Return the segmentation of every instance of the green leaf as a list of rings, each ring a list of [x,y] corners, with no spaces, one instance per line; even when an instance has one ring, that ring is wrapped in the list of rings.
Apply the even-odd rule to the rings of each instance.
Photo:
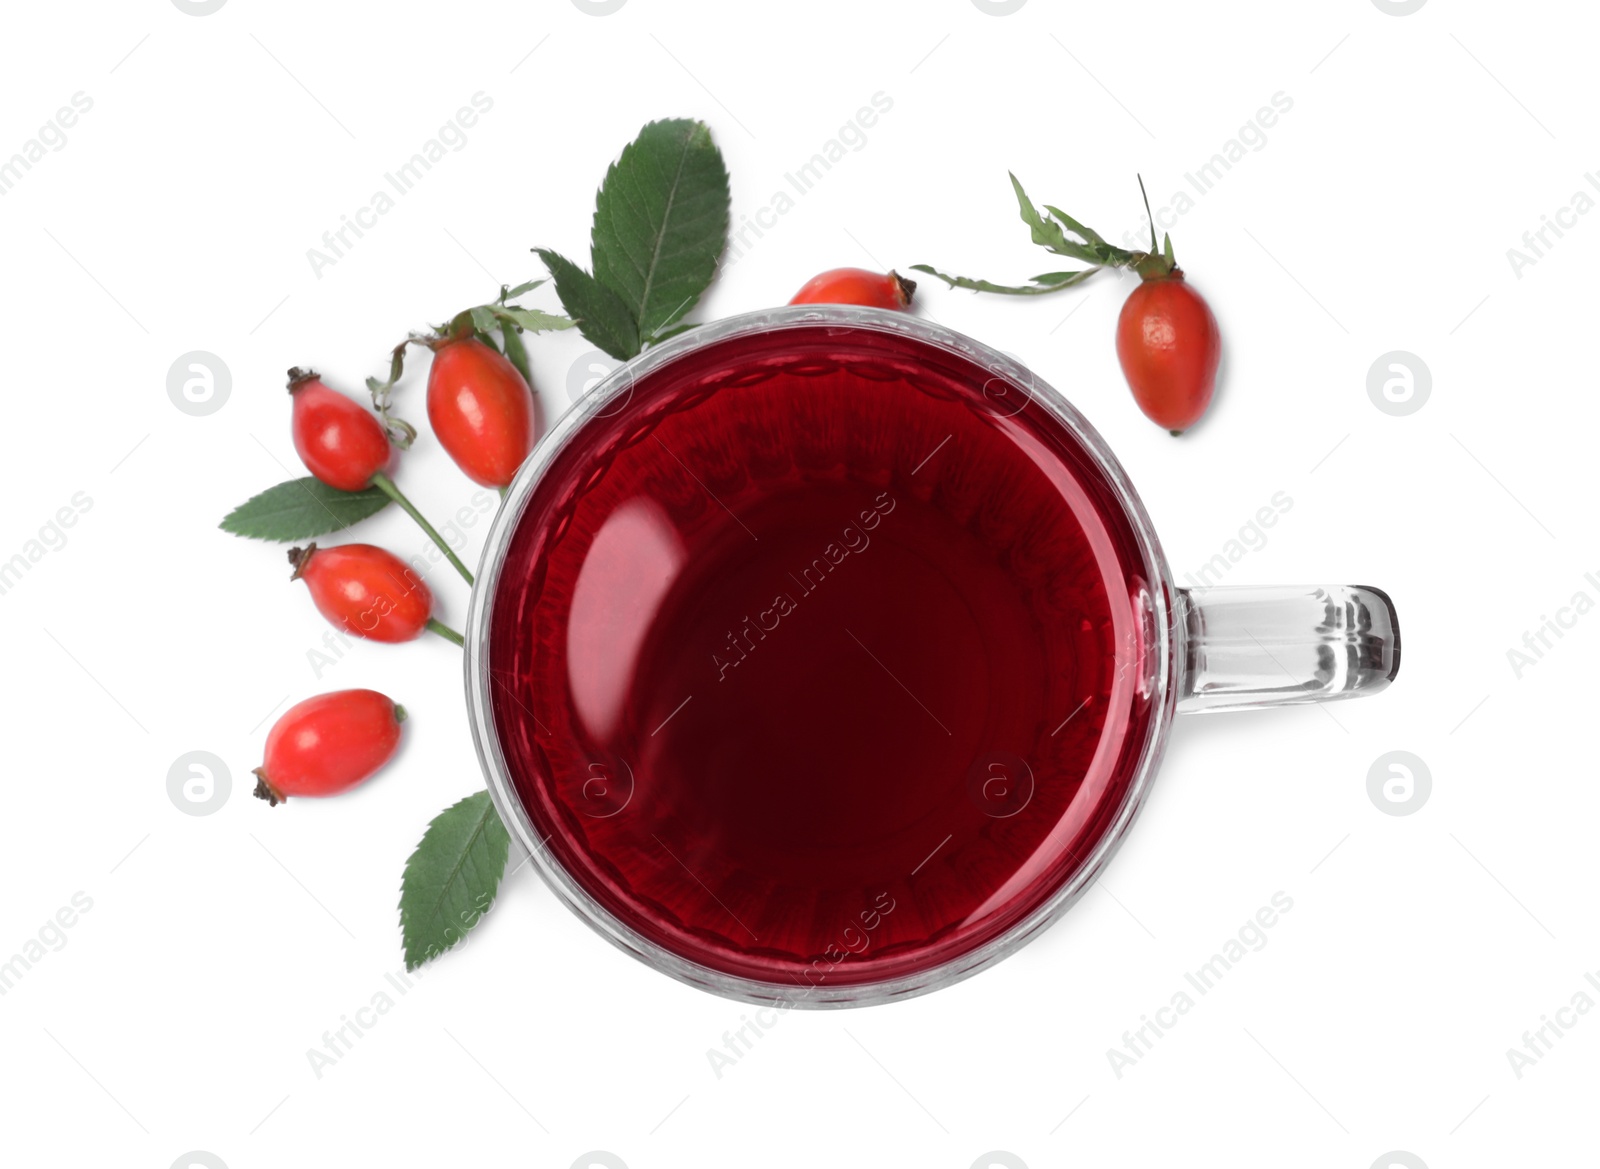
[[[459,943],[492,905],[508,859],[509,837],[485,790],[463,799],[435,817],[405,865],[399,909],[406,968],[412,971]]]
[[[476,306],[466,311],[474,329],[481,333],[491,333],[497,328],[497,324],[494,312],[487,306]]]
[[[1107,263],[1126,259],[1133,254],[1108,243],[1100,234],[1053,205],[1043,205],[1053,219],[1045,220],[1027,196],[1013,173],[1010,177],[1020,206],[1023,220],[1031,227],[1033,241],[1059,253],[1094,263]],[[1081,245],[1066,238],[1066,230],[1076,234],[1086,243]]]
[[[1010,175],[1022,219],[1029,226],[1033,242],[1057,254],[1099,266],[1119,266],[1129,261],[1134,254],[1106,242],[1100,235],[1053,206],[1045,205],[1052,218],[1046,219],[1031,201],[1014,175]],[[1082,244],[1069,238],[1068,230],[1086,241]]]
[[[557,294],[568,315],[574,319],[583,335],[601,350],[619,360],[625,361],[640,353],[641,345],[637,321],[629,307],[617,294],[579,267],[552,250],[534,248],[554,278]]]
[[[1095,263],[1095,255],[1083,246],[1068,240],[1060,224],[1045,219],[1029,198],[1015,175],[1008,172],[1019,205],[1020,217],[1030,228],[1032,241],[1056,253]]]
[[[532,390],[533,384],[528,357],[520,333],[514,327],[508,327],[502,330],[505,355],[522,376]]]
[[[508,322],[522,330],[534,332],[563,330],[574,326],[576,322],[570,318],[536,309],[529,309],[514,305],[494,306],[493,313],[503,322]]]
[[[390,499],[375,487],[353,492],[340,491],[310,476],[279,484],[255,496],[229,513],[219,525],[224,530],[243,537],[279,542],[289,542],[311,538],[345,528],[382,510]]]
[[[1129,251],[1111,244],[1096,232],[1054,206],[1043,205],[1048,217],[1035,206],[1014,174],[1008,174],[1018,203],[1021,219],[1029,226],[1032,240],[1050,251],[1091,265],[1084,270],[1047,272],[1034,277],[1028,285],[1003,285],[979,279],[945,274],[928,265],[913,265],[913,270],[933,275],[952,287],[985,292],[1029,296],[1050,293],[1081,283],[1103,267],[1132,267],[1143,275],[1150,269],[1171,268],[1170,239],[1166,260],[1146,253]],[[1070,235],[1077,235],[1083,242],[1072,239]]]
[[[511,288],[502,287],[499,303],[503,304],[537,288],[543,284],[544,280],[534,280],[523,283]]]
[[[1089,261],[1109,266],[1123,266],[1133,261],[1137,254],[1109,243],[1100,235],[1054,206],[1046,205],[1046,210],[1069,230],[1086,239]]]
[[[1045,209],[1053,217],[1061,222],[1069,230],[1077,234],[1090,244],[1106,244],[1104,238],[1094,231],[1059,209],[1051,205],[1045,205]]]
[[[417,434],[415,427],[390,413],[393,407],[392,392],[403,372],[405,351],[409,345],[423,343],[422,339],[412,336],[396,345],[391,353],[389,375],[386,381],[371,377],[366,378],[366,385],[370,393],[374,409],[380,417],[390,441],[403,450],[409,449]]]
[[[984,280],[946,274],[924,264],[911,265],[912,270],[931,274],[953,288],[961,288],[976,291],[1014,295],[1040,295],[1057,291],[1080,283],[1098,271],[1098,266],[1074,272],[1045,274],[1059,279],[1047,282],[1044,277],[1037,277],[1034,284],[1018,286],[1001,285]]]
[[[390,357],[390,366],[388,380],[384,381],[371,377],[366,378],[366,385],[375,398],[388,392],[400,378],[403,372],[406,349],[412,343],[410,338],[393,347]]]
[[[1169,233],[1164,233],[1163,240],[1164,238],[1163,254],[1165,259],[1170,266],[1176,266],[1175,257]]]
[[[594,277],[618,295],[631,313],[641,339],[650,340],[689,311],[710,284],[726,242],[730,200],[727,170],[705,124],[694,120],[676,119],[648,123],[608,170],[597,197],[591,236]]]

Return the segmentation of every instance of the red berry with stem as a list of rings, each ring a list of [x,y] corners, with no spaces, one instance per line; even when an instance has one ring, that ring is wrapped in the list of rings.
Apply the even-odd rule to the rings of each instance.
[[[461,645],[460,635],[432,618],[433,596],[425,584],[411,567],[384,549],[368,544],[350,544],[320,549],[313,543],[305,548],[292,548],[287,555],[294,569],[291,579],[305,581],[317,610],[332,624],[350,634],[377,641],[393,643],[410,641],[429,629]]]
[[[327,387],[315,372],[296,368],[289,370],[289,390],[293,398],[291,432],[297,452],[316,479],[338,490],[356,491],[375,486],[408,513],[438,547],[470,586],[474,577],[443,538],[393,482],[385,471],[392,457],[389,436],[376,417],[351,400]],[[390,424],[412,437],[415,431],[403,422],[391,419]]]
[[[901,277],[894,271],[884,274],[858,268],[838,268],[821,273],[807,282],[791,300],[789,304],[844,304],[903,310],[909,307],[916,285],[914,281]]]
[[[1176,263],[1170,236],[1158,244],[1147,197],[1144,205],[1151,222],[1149,251],[1132,251],[1117,246],[1055,206],[1036,207],[1013,174],[1011,180],[1024,223],[1029,226],[1033,241],[1053,253],[1090,266],[1038,275],[1025,285],[1007,285],[944,273],[928,265],[913,265],[957,288],[1019,296],[1043,295],[1075,287],[1105,267],[1133,269],[1142,279],[1120,312],[1116,335],[1118,359],[1138,407],[1151,419],[1177,435],[1196,424],[1212,400],[1221,357],[1221,339],[1217,321],[1205,299],[1189,285]]]
[[[311,473],[324,483],[339,490],[358,491],[370,485],[375,475],[383,471],[391,459],[391,445],[378,419],[359,404],[326,386],[313,370],[290,369],[288,387],[293,400],[291,428],[295,449]]]
[[[479,485],[505,489],[532,449],[536,438],[534,397],[526,381],[507,358],[477,338],[469,335],[441,342],[435,350],[427,388],[427,413],[436,438],[460,469]]]
[[[406,711],[384,695],[370,689],[350,689],[317,696],[293,705],[273,726],[266,740],[263,765],[253,771],[259,779],[254,794],[274,806],[291,796],[331,797],[355,786],[382,768],[395,755]]]

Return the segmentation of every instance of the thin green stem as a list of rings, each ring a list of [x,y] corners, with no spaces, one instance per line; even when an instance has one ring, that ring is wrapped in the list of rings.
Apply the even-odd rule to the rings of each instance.
[[[385,473],[379,472],[373,476],[372,484],[400,506],[419,526],[437,546],[470,587],[475,583],[473,575],[451,549],[442,537]]]
[[[458,632],[434,618],[430,617],[425,628],[458,646],[464,646],[464,637]]]
[[[1145,206],[1150,228],[1152,245],[1151,249],[1152,255],[1160,252],[1156,235],[1154,218],[1149,206],[1148,197],[1142,179],[1142,175],[1136,175],[1142,198]]]

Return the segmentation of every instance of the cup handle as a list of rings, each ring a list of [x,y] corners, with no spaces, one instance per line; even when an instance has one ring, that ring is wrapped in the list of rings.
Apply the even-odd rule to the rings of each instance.
[[[1176,618],[1184,648],[1178,703],[1179,712],[1243,709],[1350,698],[1379,692],[1397,676],[1400,659],[1400,630],[1392,601],[1381,589],[1353,586],[1225,587],[1177,590]]]

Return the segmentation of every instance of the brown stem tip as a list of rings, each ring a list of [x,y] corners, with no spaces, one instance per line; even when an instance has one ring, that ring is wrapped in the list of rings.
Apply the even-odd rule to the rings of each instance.
[[[257,775],[258,781],[253,793],[256,797],[267,801],[270,806],[276,806],[288,798],[271,784],[262,768],[253,769],[252,774]]]
[[[293,547],[287,551],[287,558],[293,569],[290,581],[299,580],[311,557],[317,551],[317,545],[313,542],[303,549],[299,547]]]
[[[291,367],[287,374],[288,380],[287,384],[288,390],[291,394],[304,383],[318,378],[319,374],[314,370],[297,367]]]
[[[887,274],[896,284],[901,301],[904,305],[909,306],[917,285],[916,281],[902,276],[897,272],[892,270]]]

